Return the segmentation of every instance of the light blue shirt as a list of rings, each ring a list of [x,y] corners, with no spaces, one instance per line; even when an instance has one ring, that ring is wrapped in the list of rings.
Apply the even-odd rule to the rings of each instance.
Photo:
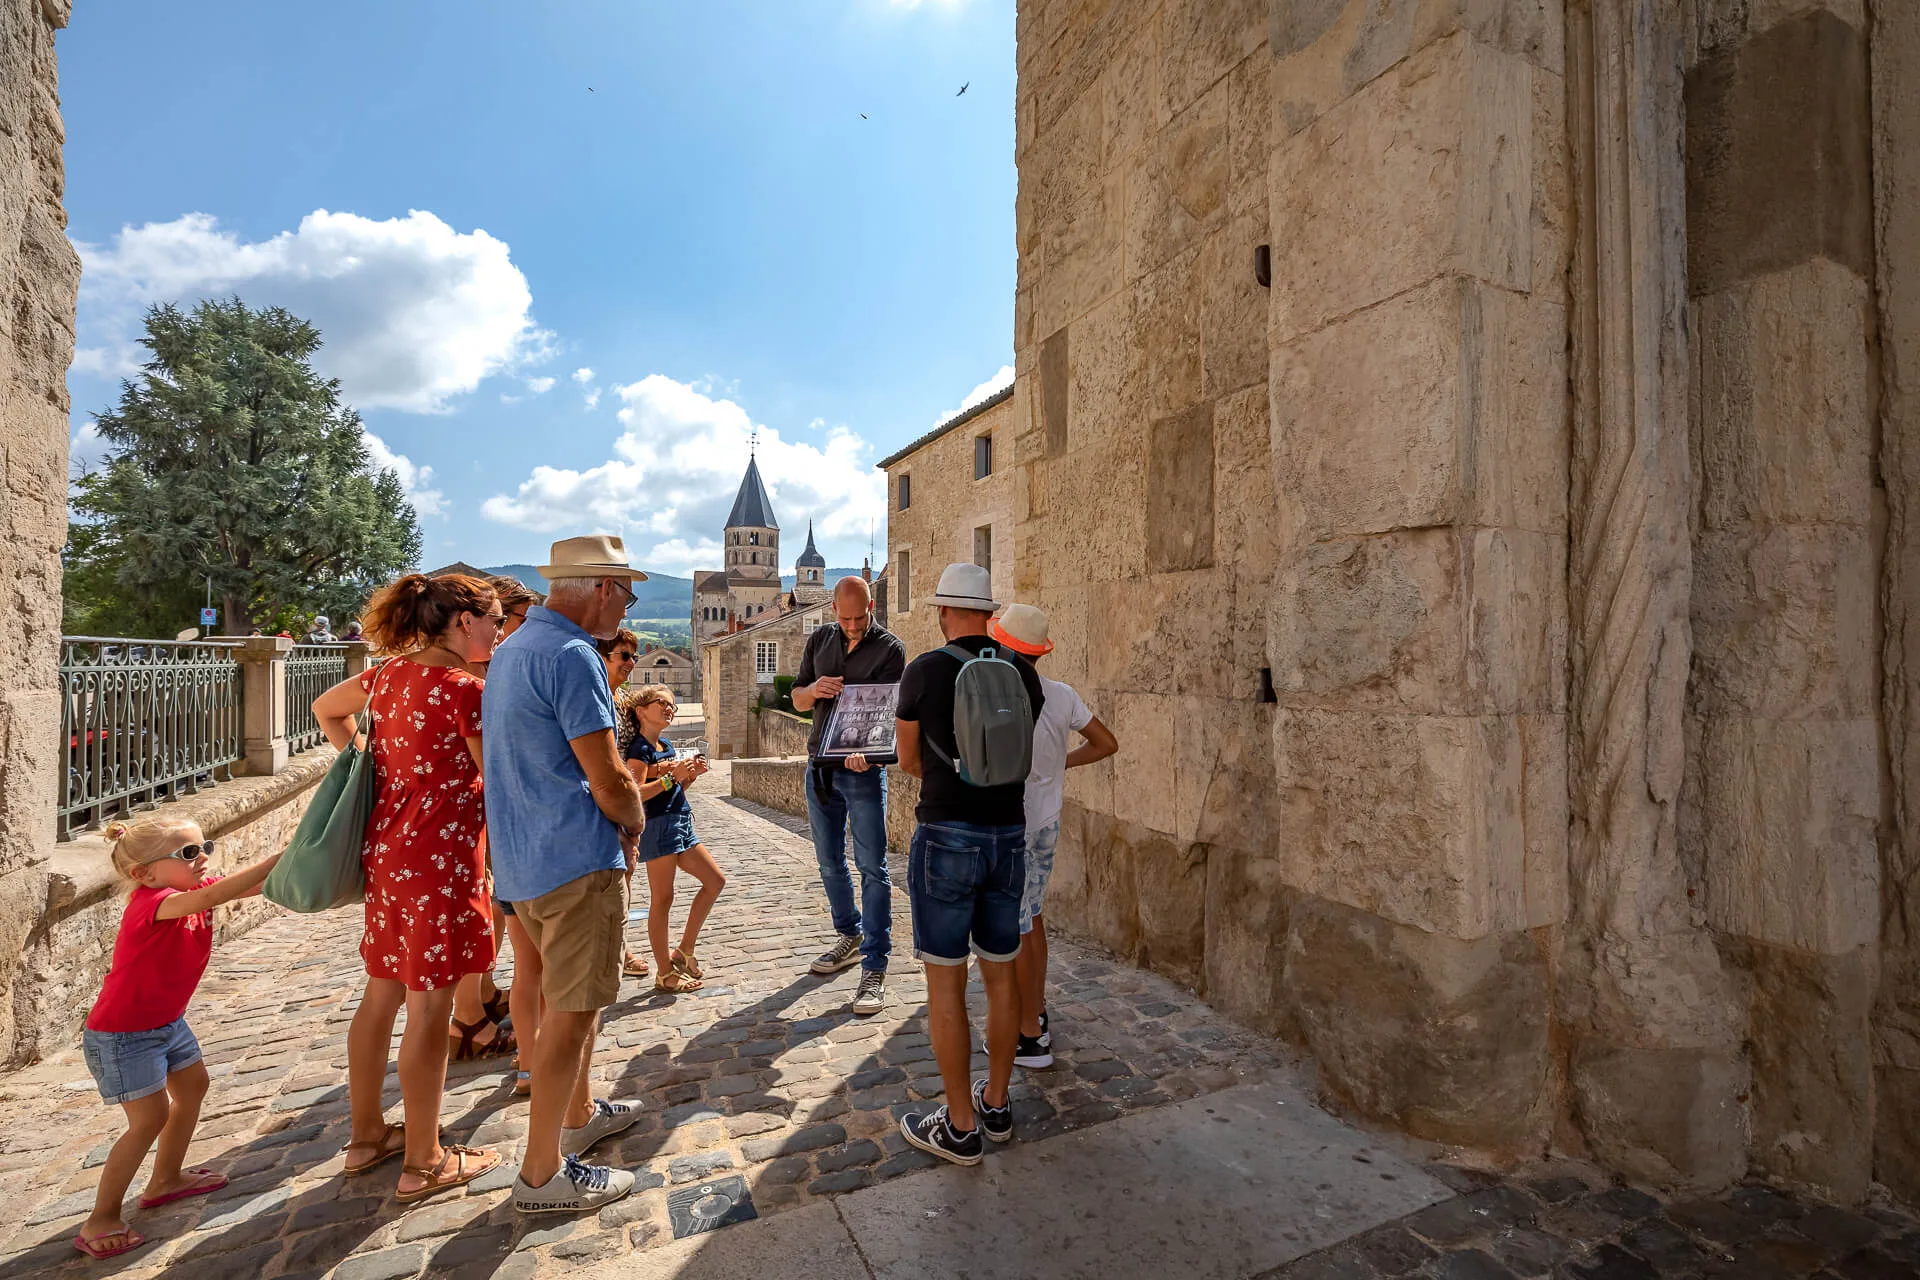
[[[603,661],[590,635],[572,621],[545,607],[531,607],[523,624],[495,650],[489,665],[482,707],[484,786],[488,839],[498,898],[510,903],[531,900],[592,872],[626,870],[617,828],[596,806],[585,772],[571,749],[571,740],[615,727],[615,710]]]

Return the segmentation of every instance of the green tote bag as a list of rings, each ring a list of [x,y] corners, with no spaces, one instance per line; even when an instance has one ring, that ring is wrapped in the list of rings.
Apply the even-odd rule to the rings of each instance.
[[[298,913],[316,913],[364,901],[362,849],[377,787],[370,745],[364,749],[348,744],[329,767],[290,842],[261,887],[267,900]]]

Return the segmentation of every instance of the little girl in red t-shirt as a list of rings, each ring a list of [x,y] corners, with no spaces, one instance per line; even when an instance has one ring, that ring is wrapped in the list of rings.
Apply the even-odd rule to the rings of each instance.
[[[122,1219],[123,1197],[148,1150],[158,1143],[154,1168],[139,1203],[143,1209],[219,1190],[228,1180],[210,1169],[181,1169],[209,1082],[199,1046],[183,1015],[211,958],[213,907],[257,893],[278,854],[221,879],[204,875],[213,844],[192,821],[155,817],[133,824],[117,822],[107,828],[114,864],[134,885],[120,924],[110,968],[83,1030],[84,1057],[105,1101],[123,1106],[129,1129],[113,1146],[101,1171],[93,1212],[73,1242],[78,1249],[97,1259],[122,1254],[147,1242]]]

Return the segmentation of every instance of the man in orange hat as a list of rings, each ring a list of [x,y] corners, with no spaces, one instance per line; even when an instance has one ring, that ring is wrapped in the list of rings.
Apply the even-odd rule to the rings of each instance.
[[[1117,738],[1089,709],[1071,685],[1040,675],[1045,698],[1034,725],[1032,760],[1024,797],[1027,830],[1025,877],[1021,908],[1021,946],[1015,961],[1021,1020],[1014,1062],[1023,1068],[1046,1068],[1054,1064],[1044,998],[1048,951],[1042,911],[1059,837],[1065,770],[1101,761],[1118,750]],[[1011,604],[988,627],[989,636],[1035,663],[1052,650],[1046,613],[1033,605]],[[1079,732],[1086,741],[1068,751],[1069,732]]]

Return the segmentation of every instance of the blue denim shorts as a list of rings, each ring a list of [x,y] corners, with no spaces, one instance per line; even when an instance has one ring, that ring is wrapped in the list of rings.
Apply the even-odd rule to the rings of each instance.
[[[679,855],[699,842],[694,833],[691,812],[672,812],[647,820],[639,840],[638,859],[643,863],[660,857]]]
[[[1022,890],[1025,884],[1025,825],[992,826],[952,823],[927,823],[916,826],[910,846],[908,890],[916,955],[928,964],[965,965],[969,951],[987,961],[1011,961],[1020,948]]]
[[[105,1102],[112,1104],[129,1102],[165,1090],[168,1075],[202,1060],[202,1050],[184,1017],[156,1029],[139,1032],[101,1032],[86,1028],[83,1032],[83,1056]]]
[[[1020,932],[1024,935],[1032,931],[1034,917],[1043,913],[1044,901],[1053,870],[1060,828],[1058,819],[1042,827],[1029,829],[1027,836],[1024,887],[1022,896]]]

